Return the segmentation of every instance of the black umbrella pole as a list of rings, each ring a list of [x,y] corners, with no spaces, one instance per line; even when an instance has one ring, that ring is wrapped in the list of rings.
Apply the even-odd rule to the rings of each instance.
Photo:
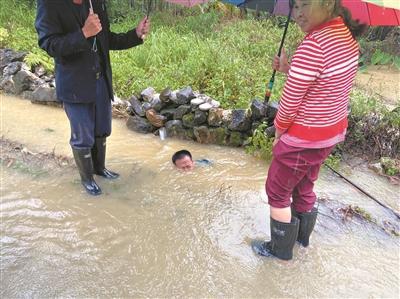
[[[285,26],[283,35],[281,41],[280,46],[278,52],[278,56],[282,55],[281,54],[286,36],[290,22],[292,10],[292,8],[290,8],[289,12]]]
[[[146,13],[145,11],[146,15],[146,21],[147,21],[150,15],[152,7],[152,0],[147,0],[148,2],[147,1]],[[141,36],[143,37],[141,37],[143,41],[146,37],[145,33],[144,35]]]
[[[267,104],[269,101],[274,83],[275,79],[276,71],[275,69],[272,74],[271,78],[267,86],[267,90],[266,91],[264,100],[264,104]],[[280,57],[283,47],[286,36],[290,21],[291,18],[292,8],[290,8],[289,12],[285,26],[283,35],[281,41],[280,46],[278,52],[278,57]]]
[[[148,0],[146,14],[146,18],[148,19],[150,15],[152,7],[152,0]]]

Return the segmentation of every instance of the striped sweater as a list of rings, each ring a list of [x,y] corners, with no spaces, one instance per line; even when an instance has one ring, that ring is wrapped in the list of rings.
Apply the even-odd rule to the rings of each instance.
[[[308,33],[294,54],[290,67],[275,121],[275,125],[278,130],[300,139],[310,141],[320,141],[329,139],[345,132],[347,125],[347,113],[349,96],[358,67],[359,49],[349,30],[341,17],[337,17]]]

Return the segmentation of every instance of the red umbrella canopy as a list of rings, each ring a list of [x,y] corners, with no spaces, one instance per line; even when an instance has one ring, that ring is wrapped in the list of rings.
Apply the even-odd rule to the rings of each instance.
[[[394,8],[389,7],[379,6],[375,4],[368,2],[360,0],[342,0],[343,6],[349,9],[352,15],[353,19],[358,19],[362,23],[372,26],[400,26],[400,10]],[[283,15],[287,15],[289,11],[289,0],[277,0],[277,2],[274,10],[274,14]],[[385,5],[385,0],[376,0],[373,2],[381,5]],[[372,1],[374,0],[367,0]]]
[[[379,6],[368,2],[351,0],[344,0],[342,2],[345,7],[349,9],[352,14],[353,19],[359,19],[361,22],[371,26],[400,26],[400,10],[388,7]]]
[[[370,2],[379,6],[390,8],[394,8],[400,10],[400,1],[398,0],[362,0],[365,2]]]
[[[205,3],[209,1],[210,0],[163,0],[170,3],[172,3],[182,5],[187,7],[191,7],[196,5]]]

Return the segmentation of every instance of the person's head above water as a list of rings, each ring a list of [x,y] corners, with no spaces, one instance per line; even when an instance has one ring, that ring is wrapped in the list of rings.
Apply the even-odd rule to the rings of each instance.
[[[192,160],[192,156],[190,152],[187,150],[181,150],[174,153],[174,155],[172,157],[172,161],[175,166],[179,169],[185,171],[189,171],[193,169],[194,167],[194,161]]]

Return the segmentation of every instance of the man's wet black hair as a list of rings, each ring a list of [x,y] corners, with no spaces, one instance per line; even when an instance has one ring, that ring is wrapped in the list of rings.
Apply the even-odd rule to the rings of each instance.
[[[172,161],[174,165],[176,165],[176,161],[181,159],[185,157],[185,156],[189,156],[192,161],[192,156],[190,152],[189,151],[184,149],[184,150],[177,151],[172,157]]]

